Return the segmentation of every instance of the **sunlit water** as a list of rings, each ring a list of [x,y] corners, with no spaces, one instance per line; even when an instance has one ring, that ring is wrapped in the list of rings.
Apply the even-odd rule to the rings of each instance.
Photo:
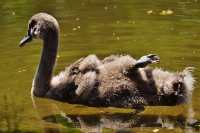
[[[32,0],[27,1],[25,0],[0,0],[0,58],[1,62],[0,67],[0,86],[1,90],[0,97],[0,131],[9,132],[17,131],[22,132],[86,132],[90,131],[97,132],[111,132],[115,131],[138,132],[199,132],[200,106],[200,89],[199,85],[200,75],[199,67],[200,63],[200,3],[198,0],[157,0],[151,1],[143,0],[57,0],[53,1],[43,0],[38,1]],[[39,12],[46,12],[52,14],[58,19],[61,29],[59,54],[55,74],[64,69],[64,67],[81,57],[90,54],[96,54],[100,57],[104,57],[110,54],[130,54],[136,58],[149,53],[155,53],[159,55],[161,59],[161,63],[152,67],[161,67],[167,70],[174,71],[181,71],[187,66],[191,66],[195,67],[194,75],[196,79],[195,88],[190,104],[170,107],[147,107],[144,112],[136,116],[130,114],[131,110],[108,108],[91,108],[80,105],[72,105],[47,99],[34,98],[34,103],[30,96],[30,92],[33,75],[40,56],[41,42],[36,40],[22,49],[18,47],[20,39],[25,35],[27,28],[27,21],[33,14]]]

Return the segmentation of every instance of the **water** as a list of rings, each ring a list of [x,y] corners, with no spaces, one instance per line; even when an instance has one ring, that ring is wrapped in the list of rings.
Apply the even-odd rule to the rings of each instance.
[[[200,89],[198,81],[200,80],[199,62],[200,58],[200,2],[197,0],[176,0],[170,1],[156,0],[152,1],[130,0],[123,1],[117,0],[58,0],[52,1],[42,0],[39,2],[32,0],[27,1],[23,0],[0,0],[0,27],[1,31],[0,40],[0,57],[1,61],[0,68],[1,91],[0,96],[0,132],[51,132],[73,132],[88,131],[119,132],[186,132],[199,132],[200,106]],[[33,14],[38,12],[46,12],[52,14],[58,19],[61,29],[59,55],[55,72],[56,74],[69,64],[81,57],[86,55],[96,53],[99,57],[103,57],[113,54],[130,54],[136,58],[149,53],[155,53],[159,55],[161,59],[160,64],[153,66],[162,67],[171,71],[178,71],[182,70],[187,66],[192,66],[196,68],[194,74],[196,81],[192,101],[189,105],[183,105],[172,107],[147,107],[144,113],[137,116],[130,114],[131,110],[111,108],[93,108],[80,105],[72,105],[47,99],[35,98],[35,104],[30,97],[30,92],[32,80],[40,55],[41,41],[35,41],[28,45],[22,49],[18,47],[19,41],[25,34],[27,30],[27,21]],[[117,127],[124,129],[116,129]]]

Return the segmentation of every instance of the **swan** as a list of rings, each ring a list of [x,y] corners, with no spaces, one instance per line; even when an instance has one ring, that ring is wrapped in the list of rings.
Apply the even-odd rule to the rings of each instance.
[[[109,106],[125,108],[132,108],[140,110],[143,110],[145,105],[167,105],[171,106],[187,102],[188,93],[192,92],[193,88],[194,79],[192,75],[192,68],[188,67],[180,72],[171,72],[158,68],[154,68],[148,67],[149,64],[158,63],[160,59],[157,55],[151,54],[143,56],[137,60],[129,55],[111,55],[101,60],[95,55],[89,55],[78,60],[67,67],[59,74],[53,77],[53,69],[55,64],[58,47],[59,35],[59,25],[56,19],[52,16],[46,13],[37,13],[31,17],[28,23],[28,30],[27,34],[20,42],[20,47],[23,47],[34,39],[40,39],[43,41],[41,57],[32,85],[31,93],[35,96],[49,98],[61,101],[72,103],[82,104],[90,106]]]

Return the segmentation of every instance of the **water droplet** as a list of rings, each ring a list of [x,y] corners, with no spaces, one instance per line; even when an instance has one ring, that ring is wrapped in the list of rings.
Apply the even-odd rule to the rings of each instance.
[[[153,132],[155,133],[159,131],[159,129],[154,129]]]
[[[147,13],[148,15],[153,14],[153,10],[148,10]]]
[[[26,69],[22,68],[21,67],[18,71],[19,73],[27,71]]]
[[[114,5],[113,8],[116,9],[117,7],[117,5]]]
[[[129,20],[128,23],[133,24],[135,24],[135,21],[131,20]]]
[[[133,21],[132,20],[132,24],[135,24],[137,22]]]
[[[16,15],[16,14],[13,10],[12,13],[13,16]]]
[[[108,8],[107,5],[106,7],[105,5],[104,10],[106,10],[107,12]]]
[[[74,27],[72,30],[75,31],[78,29]]]

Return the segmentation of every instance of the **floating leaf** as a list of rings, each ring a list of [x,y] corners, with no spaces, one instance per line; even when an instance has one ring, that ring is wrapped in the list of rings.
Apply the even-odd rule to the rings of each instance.
[[[147,13],[148,15],[153,14],[153,10],[148,10]]]
[[[162,10],[160,13],[160,15],[172,15],[174,12],[172,10],[168,9],[166,10]]]

